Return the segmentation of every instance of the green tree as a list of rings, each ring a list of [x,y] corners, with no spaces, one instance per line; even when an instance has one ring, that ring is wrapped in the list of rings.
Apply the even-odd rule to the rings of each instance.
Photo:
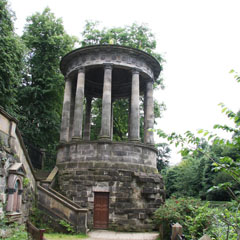
[[[54,147],[59,141],[59,137],[64,84],[64,80],[59,68],[60,58],[73,49],[76,39],[76,38],[69,36],[64,30],[62,20],[56,18],[49,8],[47,8],[41,13],[37,13],[28,18],[27,21],[22,38],[28,49],[26,60],[27,67],[20,87],[18,92],[18,96],[20,107],[20,112],[22,116],[21,120],[19,124],[22,131],[25,137],[36,146],[40,148],[44,148],[49,151],[53,151]]]
[[[146,24],[139,25],[135,23],[122,27],[105,28],[99,29],[99,22],[86,21],[85,27],[82,33],[83,40],[81,42],[81,46],[96,45],[113,44],[127,46],[139,49],[144,51],[152,55],[157,58],[160,63],[163,61],[161,55],[155,52],[156,46],[156,42],[154,34],[151,31]]]
[[[156,46],[156,41],[154,36],[150,29],[144,24],[140,25],[134,23],[134,24],[128,26],[112,28],[99,28],[99,23],[95,22],[87,21],[83,30],[82,35],[81,46],[96,45],[113,44],[127,46],[139,49],[144,51],[154,56],[159,62],[162,69],[163,60],[161,55],[155,52]],[[122,99],[114,102],[114,106],[113,123],[114,121],[113,138],[115,140],[119,140],[123,141],[127,139],[128,127],[128,112],[129,104],[127,99]],[[99,133],[100,126],[101,120],[101,111],[99,111],[100,104],[98,99],[93,101],[93,124],[91,137],[96,139]],[[154,108],[155,118],[160,117],[162,111],[166,109],[164,103],[159,104],[155,99]],[[143,128],[144,124],[143,109],[143,98],[141,98],[140,115],[140,135],[143,140]],[[155,88],[159,87],[163,87],[162,79],[160,77],[155,83]]]
[[[207,130],[199,130],[198,133],[206,137],[206,141],[210,147],[206,148],[202,148],[201,143],[201,138],[188,131],[184,135],[180,135],[175,133],[167,134],[160,130],[158,130],[159,137],[160,136],[167,139],[171,143],[175,143],[178,147],[180,144],[182,156],[190,157],[194,155],[201,154],[206,158],[208,163],[212,163],[206,167],[204,171],[206,180],[210,180],[208,175],[213,170],[218,174],[211,178],[211,181],[207,182],[209,188],[208,192],[212,192],[218,190],[225,190],[233,200],[231,204],[214,216],[214,219],[208,223],[208,229],[215,227],[210,233],[218,239],[220,233],[220,239],[232,239],[240,240],[240,190],[240,143],[240,118],[239,114],[232,111],[222,104],[220,104],[224,113],[234,122],[235,127],[231,127],[226,125],[215,124],[214,129],[223,130],[223,131],[232,133],[232,139],[224,139],[214,133],[212,133]],[[195,228],[197,222],[203,219],[206,212],[205,210],[199,213],[200,215],[191,219],[187,218],[191,222],[195,224],[188,228],[196,233],[200,231]],[[236,73],[235,77],[238,82],[240,82],[240,78],[238,73]],[[218,231],[220,227],[220,232]],[[210,169],[210,165],[212,169]]]
[[[219,146],[214,145],[210,145],[203,139],[201,139],[201,143],[198,143],[198,149],[201,149],[201,151],[189,152],[182,157],[182,161],[178,165],[168,168],[167,171],[163,172],[163,176],[166,184],[167,196],[169,197],[173,194],[176,196],[184,197],[182,196],[199,197],[205,200],[219,200],[223,201],[226,200],[230,200],[230,196],[227,194],[226,190],[220,189],[216,189],[210,192],[208,191],[213,185],[217,185],[228,181],[232,182],[230,176],[225,173],[221,172],[215,172],[212,159],[217,162],[219,158],[225,156],[229,156],[229,154],[233,154],[230,150]],[[202,151],[207,152],[211,158],[207,157]],[[173,171],[176,175],[172,176]]]
[[[17,118],[17,108],[18,110],[16,94],[17,96],[17,87],[19,86],[21,79],[21,71],[23,67],[23,60],[24,46],[21,40],[14,32],[14,21],[13,23],[14,14],[9,8],[7,0],[1,0],[0,3],[0,65],[0,105],[8,112]]]
[[[182,160],[177,166],[173,166],[168,169],[167,170],[163,175],[165,183],[166,183],[167,196],[169,197],[173,195],[180,197],[186,197],[184,196],[193,197],[199,197],[199,193],[202,189],[203,159],[198,159],[191,157],[187,157],[182,159]]]
[[[169,165],[169,161],[170,157],[171,149],[170,149],[168,144],[166,143],[160,143],[156,145],[158,150],[157,159],[157,168],[159,172],[161,172],[166,169]]]

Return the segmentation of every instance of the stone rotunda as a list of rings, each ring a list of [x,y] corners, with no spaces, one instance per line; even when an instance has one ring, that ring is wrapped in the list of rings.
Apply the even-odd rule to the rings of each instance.
[[[160,72],[160,66],[157,60],[147,53],[133,48],[113,45],[99,45],[80,48],[64,56],[61,62],[61,70],[65,77],[65,86],[60,141],[57,158],[57,166],[59,170],[58,180],[61,192],[80,206],[88,209],[88,227],[93,228],[135,231],[151,230],[152,226],[151,219],[154,212],[164,201],[164,188],[162,179],[156,168],[156,157],[157,151],[154,146],[153,132],[148,130],[153,128],[154,120],[153,85]],[[128,141],[122,142],[113,142],[113,102],[122,98],[129,99]],[[102,98],[101,129],[97,140],[90,140],[91,122],[91,105],[95,98]],[[144,142],[140,142],[140,114],[139,101],[140,95],[144,95]]]

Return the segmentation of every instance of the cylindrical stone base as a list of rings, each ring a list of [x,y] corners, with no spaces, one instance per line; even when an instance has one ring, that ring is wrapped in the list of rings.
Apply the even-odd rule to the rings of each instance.
[[[147,231],[151,230],[153,226],[149,221],[152,217],[154,212],[164,201],[164,188],[161,175],[158,173],[155,165],[156,161],[156,153],[155,149],[142,144],[102,142],[90,142],[84,142],[72,143],[60,146],[58,153],[58,159],[59,177],[58,179],[61,192],[80,206],[89,210],[88,215],[88,226],[90,229],[94,227],[94,207],[95,195],[98,193],[108,193],[109,199],[109,216],[108,229],[112,229],[122,231]]]

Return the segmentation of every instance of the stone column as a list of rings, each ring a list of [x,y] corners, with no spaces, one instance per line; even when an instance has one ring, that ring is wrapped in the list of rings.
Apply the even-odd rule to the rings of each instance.
[[[113,105],[114,101],[112,98],[111,107],[111,133],[110,131],[111,135],[110,133],[111,139],[112,141],[113,139]]]
[[[154,135],[152,131],[149,131],[149,129],[153,129],[154,125],[154,110],[153,91],[153,81],[148,81],[146,84],[145,104],[145,116],[144,123],[145,121],[144,132],[144,142],[145,144],[154,145]]]
[[[73,131],[73,135],[72,139],[76,140],[78,139],[82,139],[82,135],[83,117],[83,109],[84,103],[83,105],[84,98],[84,94],[85,76],[85,70],[84,68],[80,68],[78,71],[78,75],[77,82],[76,90],[75,105],[74,112]]]
[[[131,129],[130,128],[131,114],[131,95],[128,100],[129,107],[128,110],[128,138],[130,141],[130,133]]]
[[[60,134],[60,142],[64,143],[69,141],[69,132],[70,114],[71,97],[71,93],[72,83],[69,77],[66,77],[65,80],[65,84],[64,97],[62,113],[61,131]]]
[[[140,137],[140,133],[139,129],[140,125],[139,118],[139,71],[135,69],[132,72],[132,82],[131,97],[131,101],[130,120],[130,133],[129,140],[132,141],[139,141]]]
[[[85,122],[84,126],[83,139],[86,140],[90,140],[91,124],[91,109],[92,97],[87,97],[86,100],[86,105]]]
[[[146,142],[147,135],[145,133],[146,133],[147,123],[147,119],[146,115],[147,111],[147,91],[145,86],[144,96],[144,141],[145,145],[147,141]]]
[[[111,97],[112,85],[112,65],[108,64],[104,66],[104,83],[103,88],[102,107],[102,113],[101,126],[100,139],[106,139],[110,140],[111,138]]]

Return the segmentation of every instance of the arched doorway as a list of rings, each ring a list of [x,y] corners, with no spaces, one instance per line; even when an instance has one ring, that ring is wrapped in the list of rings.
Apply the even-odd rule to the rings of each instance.
[[[14,174],[10,174],[9,176],[8,183],[8,197],[7,208],[7,212],[21,212],[22,193],[23,189],[22,181],[22,177]]]
[[[15,190],[13,200],[13,212],[19,212],[20,210],[20,193],[19,195],[20,191],[19,192],[20,188],[20,181],[18,178],[15,183],[14,190]]]

